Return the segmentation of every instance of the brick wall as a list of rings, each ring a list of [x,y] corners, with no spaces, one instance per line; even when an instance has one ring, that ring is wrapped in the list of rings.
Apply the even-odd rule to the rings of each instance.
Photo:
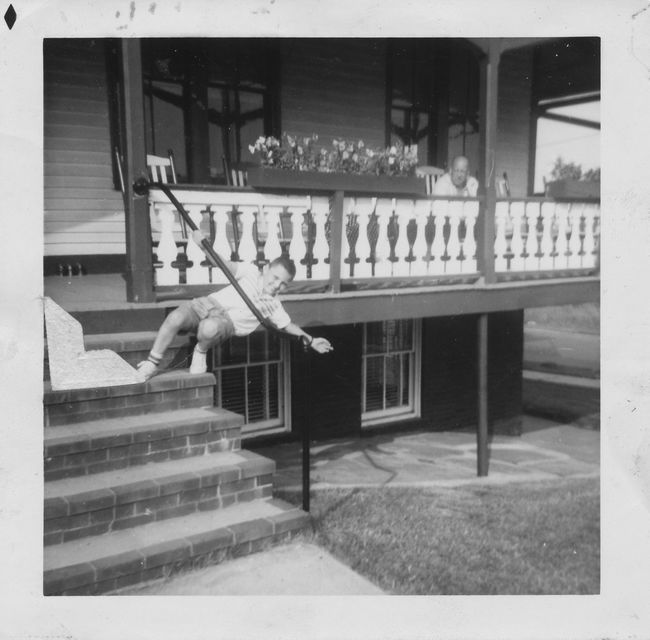
[[[473,315],[424,319],[422,329],[422,360],[421,419],[397,422],[390,426],[396,428],[424,428],[436,431],[477,426],[477,318]],[[348,325],[337,327],[325,327],[314,333],[329,338],[335,346],[334,353],[323,358],[311,357],[310,398],[306,394],[307,372],[304,359],[294,349],[292,357],[292,432],[298,434],[305,419],[305,411],[309,410],[311,434],[317,439],[349,435],[356,436],[361,433],[361,355],[362,325]],[[521,426],[522,392],[523,311],[491,313],[489,323],[489,386],[490,430],[498,433],[519,434]],[[381,425],[382,430],[392,427]]]
[[[310,330],[313,335],[322,336],[330,340],[335,348],[329,355],[319,356],[312,352],[308,359],[301,354],[302,347],[292,345],[291,364],[292,431],[299,434],[308,410],[311,434],[316,438],[327,438],[360,433],[361,422],[361,368],[362,326],[358,324],[315,328]]]

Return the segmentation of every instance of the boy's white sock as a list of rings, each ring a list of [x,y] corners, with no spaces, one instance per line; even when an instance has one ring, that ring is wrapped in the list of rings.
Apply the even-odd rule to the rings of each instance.
[[[199,374],[207,372],[207,359],[206,361],[207,352],[201,350],[198,345],[194,349],[192,357],[191,365],[189,370],[190,374]]]

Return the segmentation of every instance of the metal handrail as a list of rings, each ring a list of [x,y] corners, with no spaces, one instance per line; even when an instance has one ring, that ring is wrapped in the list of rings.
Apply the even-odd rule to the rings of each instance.
[[[208,239],[204,237],[200,245],[207,257],[220,269],[262,326],[285,339],[290,339],[289,335],[276,328],[268,319],[264,318],[260,312],[245,292],[222,258],[215,251]],[[157,182],[150,182],[143,178],[139,178],[133,185],[134,192],[138,195],[145,196],[152,187],[158,189],[164,193],[177,210],[182,219],[189,226],[192,231],[198,231],[197,226],[173,193],[168,184]],[[303,424],[302,435],[302,487],[303,509],[309,513],[310,507],[310,438],[309,419],[307,418]],[[307,378],[311,377],[308,370]],[[306,351],[307,346],[303,345]]]

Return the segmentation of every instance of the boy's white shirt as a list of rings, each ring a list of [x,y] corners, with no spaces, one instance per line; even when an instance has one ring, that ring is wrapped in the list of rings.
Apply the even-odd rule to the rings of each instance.
[[[291,319],[277,298],[263,293],[264,280],[263,275],[254,264],[238,263],[235,276],[241,287],[264,317],[268,317],[278,329],[283,329],[291,323]],[[236,336],[245,336],[251,333],[258,327],[259,323],[255,316],[232,285],[230,285],[208,296],[210,300],[216,302],[227,312],[233,323]]]

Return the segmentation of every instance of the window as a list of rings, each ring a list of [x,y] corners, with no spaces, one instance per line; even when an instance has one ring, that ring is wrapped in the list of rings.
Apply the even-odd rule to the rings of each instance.
[[[395,39],[389,41],[388,57],[387,128],[387,145],[399,140],[406,145],[418,144],[419,163],[445,167],[448,159],[460,154],[468,156],[473,164],[478,154],[479,67],[476,55],[461,42],[450,39]]]
[[[214,373],[217,378],[217,405],[244,416],[245,422],[243,433],[247,434],[274,431],[286,431],[290,428],[288,412],[289,368],[288,345],[276,335],[259,330],[243,338],[234,337],[214,350]]]
[[[420,413],[420,343],[421,325],[419,320],[393,320],[365,324],[363,333],[362,378],[362,424],[371,425],[402,419],[418,417]]]
[[[600,167],[600,95],[596,93],[577,96],[569,96],[561,99],[541,101],[537,109],[535,157],[534,162],[534,194],[543,194],[545,190],[545,183],[552,179],[551,173],[555,163],[560,158],[567,163],[572,163],[580,167],[585,174],[589,170],[594,171]]]
[[[143,87],[145,100],[146,145],[149,153],[166,156],[168,149],[173,149],[179,181],[226,183],[224,162],[230,166],[250,158],[248,147],[260,134],[278,135],[278,44],[271,39],[218,38],[166,39],[142,40]]]

